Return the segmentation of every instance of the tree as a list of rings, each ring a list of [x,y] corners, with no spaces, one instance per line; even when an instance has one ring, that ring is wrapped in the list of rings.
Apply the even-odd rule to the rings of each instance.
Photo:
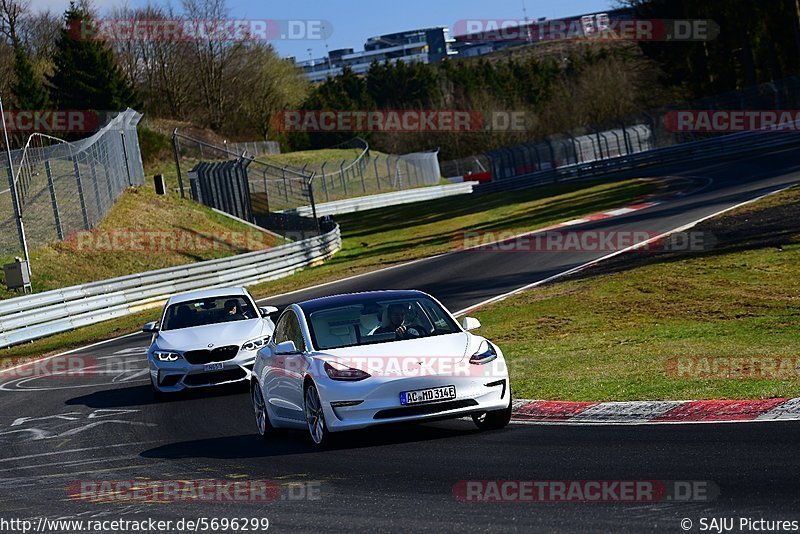
[[[64,15],[66,27],[61,30],[56,46],[54,58],[54,73],[48,78],[52,88],[51,97],[60,109],[89,109],[111,111],[123,110],[128,107],[139,107],[137,95],[129,80],[123,75],[108,44],[97,39],[83,38],[78,30],[84,25],[90,25],[93,19],[88,10],[72,2]]]
[[[11,90],[14,95],[17,108],[21,110],[42,110],[48,108],[49,98],[48,93],[39,77],[34,70],[33,65],[22,45],[18,41],[14,46],[14,66],[15,82],[11,85]]]

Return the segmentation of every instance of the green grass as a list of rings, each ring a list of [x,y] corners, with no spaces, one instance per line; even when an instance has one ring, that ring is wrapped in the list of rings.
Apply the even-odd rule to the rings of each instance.
[[[279,241],[273,235],[262,232],[214,212],[210,209],[180,197],[173,193],[163,196],[156,195],[150,181],[144,186],[127,190],[122,194],[101,224],[94,231],[75,233],[65,241],[31,251],[32,282],[34,291],[38,292],[131,274],[229,256],[249,251],[266,249],[276,245]],[[156,234],[160,236],[174,236],[182,241],[182,245],[166,245],[160,250],[157,240],[155,246],[147,246],[145,250],[127,250],[128,236],[150,236]],[[123,237],[121,247],[112,245],[111,237],[116,233]],[[0,299],[19,296],[10,291],[0,288]],[[3,263],[8,262],[12,258],[2,258]]]
[[[650,190],[650,184],[638,181],[627,181],[615,184],[567,184],[537,188],[525,191],[481,196],[466,195],[336,217],[343,230],[343,250],[325,264],[307,269],[293,276],[249,288],[259,298],[334,280],[454,249],[454,237],[466,230],[507,231],[522,232],[621,205]],[[158,311],[152,311],[107,322],[4,350],[0,356],[15,357],[46,354],[58,350],[64,350],[135,330],[148,320],[153,320]]]
[[[485,324],[480,333],[496,341],[503,349],[509,363],[513,391],[517,398],[584,401],[728,398],[732,399],[790,397],[800,396],[800,383],[797,379],[732,377],[711,379],[681,376],[669,370],[668,359],[681,357],[704,358],[774,357],[797,358],[800,354],[800,336],[796,335],[800,312],[800,246],[797,233],[783,247],[765,246],[731,252],[716,251],[680,260],[650,263],[629,270],[559,283],[527,292],[473,312]],[[739,211],[738,221],[744,223],[753,212],[787,203],[787,195]],[[726,217],[717,226],[736,220]],[[795,191],[793,203],[800,197]]]
[[[325,169],[329,172],[334,171],[339,169],[339,165],[342,161],[346,161],[346,166],[353,161],[361,154],[362,150],[358,149],[322,149],[320,150],[299,151],[274,155],[262,156],[258,159],[280,166],[289,166],[297,168],[301,168],[306,165],[315,170],[323,163],[329,162]]]

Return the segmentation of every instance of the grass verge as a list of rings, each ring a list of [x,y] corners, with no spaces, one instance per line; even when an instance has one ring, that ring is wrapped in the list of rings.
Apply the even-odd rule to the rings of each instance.
[[[796,188],[706,222],[694,229],[717,244],[712,249],[701,253],[635,252],[613,260],[570,280],[524,293],[473,312],[485,325],[480,333],[498,342],[508,358],[514,393],[518,398],[585,401],[720,399],[751,399],[800,396],[797,363],[800,347],[797,325],[800,316],[800,190]],[[776,363],[776,372],[764,366]],[[781,360],[792,369],[780,368]],[[715,362],[723,371],[714,372]]]

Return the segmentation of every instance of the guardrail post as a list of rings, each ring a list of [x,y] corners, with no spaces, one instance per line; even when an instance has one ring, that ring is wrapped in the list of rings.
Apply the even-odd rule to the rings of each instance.
[[[364,174],[361,162],[359,162],[358,167],[362,184],[362,188],[364,193],[368,192],[367,191],[364,176]]]
[[[178,181],[180,190],[181,198],[185,198],[185,192],[182,177],[180,163],[180,157],[178,141],[178,129],[176,128],[173,133],[172,140],[175,161]]]
[[[374,158],[373,160],[375,172],[375,176],[378,190],[380,193],[381,189],[380,180],[378,168],[378,163],[377,158]]]
[[[54,218],[58,239],[62,241],[64,240],[63,228],[62,227],[57,199],[56,191],[53,178],[50,160],[45,160],[44,164],[49,186],[52,206],[54,214]]]

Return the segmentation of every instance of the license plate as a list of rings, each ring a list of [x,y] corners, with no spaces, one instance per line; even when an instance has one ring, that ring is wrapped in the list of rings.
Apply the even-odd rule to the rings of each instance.
[[[448,400],[456,398],[456,389],[454,385],[404,392],[400,393],[400,399],[401,405],[408,405]]]
[[[223,370],[224,366],[224,364],[220,362],[221,363],[215,363],[205,364],[204,367],[204,371],[207,372],[211,372],[216,371]]]

